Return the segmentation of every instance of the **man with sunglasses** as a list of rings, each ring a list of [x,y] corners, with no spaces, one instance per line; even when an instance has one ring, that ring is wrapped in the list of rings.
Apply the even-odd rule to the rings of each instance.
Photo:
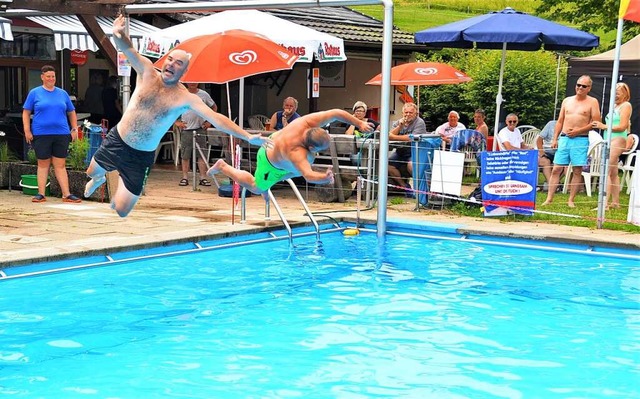
[[[509,113],[506,118],[506,127],[500,130],[498,134],[498,142],[500,150],[504,151],[508,150],[529,149],[529,147],[525,144],[524,144],[520,130],[516,127],[519,121],[517,115],[513,113]]]
[[[582,183],[582,167],[587,165],[587,154],[589,146],[588,135],[594,121],[601,122],[601,117],[598,100],[588,95],[592,85],[592,79],[587,75],[583,75],[578,80],[575,87],[576,95],[568,97],[563,100],[557,123],[555,129],[551,147],[557,149],[554,159],[554,163],[549,184],[548,196],[543,206],[551,203],[559,183],[561,173],[565,167],[571,164],[573,176],[568,203],[571,208],[575,207],[574,199]]]

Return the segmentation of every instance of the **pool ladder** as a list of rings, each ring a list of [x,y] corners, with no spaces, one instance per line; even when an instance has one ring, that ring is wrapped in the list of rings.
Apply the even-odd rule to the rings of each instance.
[[[270,221],[270,203],[273,203],[274,207],[285,227],[288,233],[290,245],[293,245],[293,235],[291,227],[275,198],[271,190],[268,191],[269,201],[265,201],[265,219]],[[287,179],[286,181],[291,187],[294,193],[303,207],[307,215],[314,226],[316,233],[316,237],[319,242],[320,238],[320,230],[318,224],[303,198],[297,187],[291,179]],[[243,188],[241,195],[241,223],[246,223],[246,188]]]

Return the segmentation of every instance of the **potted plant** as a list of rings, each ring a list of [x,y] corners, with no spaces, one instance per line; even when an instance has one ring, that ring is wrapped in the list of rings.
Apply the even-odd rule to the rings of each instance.
[[[10,171],[11,163],[17,161],[18,159],[15,155],[9,148],[7,141],[0,141],[0,188],[9,187]],[[4,136],[4,132],[0,132],[0,139]]]

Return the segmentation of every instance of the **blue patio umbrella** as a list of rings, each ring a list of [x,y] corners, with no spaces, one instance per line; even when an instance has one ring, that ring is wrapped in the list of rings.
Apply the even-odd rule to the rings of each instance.
[[[599,46],[599,40],[598,36],[562,25],[512,9],[508,7],[501,11],[494,12],[433,28],[420,31],[415,34],[415,42],[423,44],[433,48],[468,48],[493,49],[502,49],[502,56],[499,79],[498,93],[496,97],[496,117],[494,135],[498,132],[500,109],[502,100],[502,88],[506,50],[517,50],[532,51],[539,50],[544,45],[544,50],[590,50]]]

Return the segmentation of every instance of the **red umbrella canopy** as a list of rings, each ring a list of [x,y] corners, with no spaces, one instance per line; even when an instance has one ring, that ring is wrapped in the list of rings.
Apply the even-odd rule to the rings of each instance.
[[[174,49],[181,49],[191,54],[189,65],[188,69],[181,79],[182,82],[206,82],[219,84],[258,74],[292,68],[298,57],[281,46],[262,35],[242,30],[231,30],[213,34],[194,37],[178,44]],[[154,63],[155,67],[161,68],[168,54],[166,54]]]
[[[464,73],[446,64],[431,62],[415,62],[396,66],[391,69],[391,85],[405,85],[416,86],[429,85],[458,84],[473,80]],[[381,85],[381,73],[365,83],[368,85]]]

